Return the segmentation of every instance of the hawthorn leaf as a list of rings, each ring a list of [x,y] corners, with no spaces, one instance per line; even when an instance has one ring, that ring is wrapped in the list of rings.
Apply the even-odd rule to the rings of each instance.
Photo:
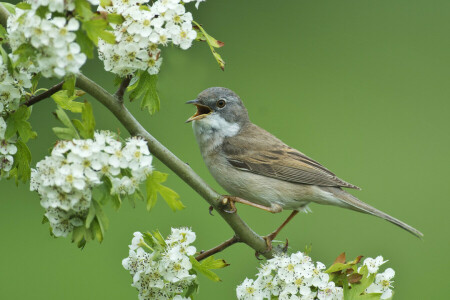
[[[168,174],[162,173],[157,171],[153,171],[152,174],[148,175],[146,181],[147,203],[147,210],[149,211],[155,206],[157,199],[157,194],[159,193],[173,211],[184,209],[185,207],[181,201],[179,200],[179,196],[176,192],[165,186],[161,184],[167,180]]]

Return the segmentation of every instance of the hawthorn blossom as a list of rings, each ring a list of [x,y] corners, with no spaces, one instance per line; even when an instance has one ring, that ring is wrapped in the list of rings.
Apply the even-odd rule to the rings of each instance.
[[[191,12],[186,12],[185,7],[182,3],[187,3],[193,1],[167,0],[158,0],[151,3],[147,0],[132,0],[126,1],[112,0],[110,6],[103,7],[99,6],[98,10],[121,15],[124,19],[123,23],[119,24],[111,24],[117,43],[113,45],[99,39],[98,49],[100,58],[104,63],[105,70],[112,72],[121,76],[129,75],[139,70],[147,71],[151,75],[157,74],[162,63],[161,50],[158,46],[165,46],[171,42],[183,49],[188,49],[196,38],[197,34],[192,25],[193,18]],[[196,2],[197,9],[199,4],[203,0]]]
[[[105,183],[105,176],[111,185],[110,191],[111,195],[130,195],[134,193],[139,184],[143,182],[152,170],[152,157],[149,152],[145,141],[139,138],[130,138],[126,140],[125,145],[114,139],[110,132],[95,132],[94,139],[62,141],[58,142],[52,151],[51,155],[38,162],[35,169],[32,168],[30,189],[39,192],[41,199],[41,206],[46,209],[45,215],[49,221],[55,236],[67,236],[76,227],[84,224],[78,220],[84,220],[91,206],[93,189]],[[123,149],[132,149],[132,155],[127,155],[118,165],[113,158],[114,153],[123,151]],[[128,175],[122,175],[121,171],[126,173]]]
[[[129,256],[122,261],[123,267],[130,272],[133,279],[132,286],[138,289],[139,295],[139,299],[177,299],[181,300],[188,299],[180,295],[196,281],[196,275],[191,274],[192,266],[189,257],[195,254],[196,248],[190,244],[195,241],[195,234],[190,229],[184,228],[178,229],[172,227],[172,233],[165,240],[163,245],[151,247],[145,242],[144,235],[140,232],[135,232],[129,250]]]
[[[392,280],[395,275],[395,271],[391,268],[387,268],[383,273],[376,274],[375,280],[366,290],[367,293],[380,293],[382,294],[380,298],[381,299],[387,299],[391,298],[393,294],[392,292],[393,282]]]

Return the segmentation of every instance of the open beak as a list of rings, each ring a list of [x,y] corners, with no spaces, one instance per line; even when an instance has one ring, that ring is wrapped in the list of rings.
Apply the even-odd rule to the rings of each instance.
[[[207,116],[212,113],[212,110],[207,106],[201,105],[197,99],[193,100],[191,100],[186,102],[186,104],[194,104],[197,108],[197,112],[186,121],[186,123],[188,123],[195,120],[199,120]]]

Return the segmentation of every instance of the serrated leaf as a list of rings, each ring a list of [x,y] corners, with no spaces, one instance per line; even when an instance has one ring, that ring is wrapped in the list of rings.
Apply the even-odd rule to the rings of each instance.
[[[146,181],[147,203],[147,210],[151,210],[156,203],[157,199],[157,193],[159,193],[173,211],[184,209],[185,207],[179,199],[179,195],[174,191],[167,187],[162,185],[161,183],[165,182],[169,174],[162,173],[157,171],[153,171],[152,174],[148,175]]]
[[[75,32],[76,34],[76,41],[79,45],[81,49],[79,50],[87,56],[87,58],[91,59],[94,57],[93,52],[95,47],[93,42],[87,35],[84,31],[80,30],[79,30]]]
[[[220,279],[218,275],[206,268],[192,256],[190,256],[190,261],[194,270],[204,275],[209,279],[216,282],[220,281]]]
[[[129,96],[130,101],[133,101],[135,99],[141,99],[141,109],[147,109],[151,115],[160,110],[160,100],[157,91],[156,87],[158,78],[157,75],[151,75],[144,71],[140,73],[139,78],[135,87],[129,89],[133,89]]]
[[[61,121],[62,124],[66,126],[66,128],[56,127],[53,128],[53,130],[57,136],[61,139],[69,140],[72,139],[80,139],[80,137],[77,131],[67,115],[61,107],[58,107],[56,111],[55,112],[56,117]]]
[[[72,242],[77,243],[77,244],[81,242],[84,238],[85,236],[85,232],[86,230],[84,226],[79,226],[81,227],[75,227],[72,234]]]
[[[78,15],[85,19],[89,19],[94,15],[92,11],[91,12],[91,7],[90,3],[86,0],[75,0],[75,8]]]
[[[15,168],[17,171],[16,175],[15,175],[18,180],[20,179],[24,182],[28,181],[30,179],[31,171],[30,162],[31,164],[31,153],[28,147],[25,143],[20,140],[19,139],[16,143],[17,151],[15,155],[14,156],[14,162],[12,168]]]
[[[10,14],[15,14],[15,5],[14,5],[10,3],[4,2],[0,2],[1,6],[2,4]]]
[[[9,139],[14,136],[17,132],[24,143],[27,143],[29,139],[34,138],[38,135],[33,131],[31,125],[27,120],[29,119],[31,112],[31,108],[24,106],[20,106],[19,109],[9,116],[7,120],[7,126],[5,134],[5,139]]]
[[[75,113],[81,113],[84,106],[84,103],[73,101],[76,99],[80,96],[84,94],[85,93],[81,91],[77,91],[71,96],[68,95],[68,91],[64,90],[61,90],[52,95],[51,97],[55,102],[58,106],[65,110],[68,110]]]
[[[368,269],[365,265],[360,268],[359,273],[360,275],[361,273],[361,278],[359,282],[351,284],[350,288],[346,288],[346,286],[348,282],[347,278],[345,278],[344,285],[344,299],[355,300],[364,299],[368,299],[364,297],[367,295],[361,295],[373,282],[375,278],[375,274],[372,274],[368,275]]]
[[[160,246],[165,247],[163,248],[167,247],[167,245],[165,241],[165,240],[162,235],[159,231],[160,230],[155,230],[157,231],[153,231],[153,237],[156,239]]]
[[[229,265],[226,261],[222,259],[217,259],[217,260],[212,256],[210,256],[202,261],[201,260],[201,264],[204,268],[209,269],[218,269],[223,268],[229,266]]]
[[[67,91],[67,95],[68,97],[72,97],[73,96],[75,92],[76,76],[73,74],[65,76],[63,85],[62,89]]]
[[[225,64],[225,62],[220,55],[216,52],[214,48],[219,48],[225,45],[224,44],[224,43],[215,39],[206,32],[202,26],[197,23],[198,22],[192,21],[195,25],[194,29],[198,30],[197,31],[197,39],[200,40],[205,41],[207,42],[214,57],[222,70],[224,70]]]
[[[108,13],[107,17],[107,21],[111,24],[121,24],[123,23],[125,19],[120,15],[118,14]]]
[[[91,40],[97,47],[98,43],[98,39],[100,38],[104,40],[106,42],[111,44],[115,44],[115,35],[111,32],[106,30],[108,27],[108,23],[106,20],[102,19],[93,19],[85,21],[82,24],[82,29],[86,32],[88,36]]]

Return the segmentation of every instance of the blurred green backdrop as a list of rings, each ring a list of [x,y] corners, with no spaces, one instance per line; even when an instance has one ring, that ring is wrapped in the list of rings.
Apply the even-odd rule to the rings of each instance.
[[[233,89],[241,96],[249,110],[252,121],[273,133],[290,145],[318,160],[342,178],[362,187],[362,191],[353,193],[363,200],[422,230],[425,236],[423,241],[380,219],[337,208],[312,205],[313,213],[297,217],[280,235],[280,239],[288,238],[293,251],[312,244],[312,257],[328,265],[344,250],[351,259],[357,255],[374,256],[382,254],[396,271],[395,285],[396,299],[447,299],[447,271],[450,266],[449,225],[450,193],[448,169],[450,162],[450,84],[450,2],[408,0],[275,1],[235,0],[219,1],[207,0],[193,15],[215,37],[227,43],[220,51],[227,63],[225,72],[220,71],[205,44],[197,44],[187,52],[171,47],[165,50],[159,86],[162,103],[160,113],[152,117],[138,109],[137,103],[127,104],[146,128],[178,156],[189,164],[218,191],[223,192],[209,174],[201,159],[190,125],[183,123],[195,109],[182,104],[209,86],[224,86]],[[91,243],[82,251],[67,239],[54,239],[48,235],[48,225],[40,225],[43,213],[37,194],[29,192],[27,185],[1,180],[0,224],[2,240],[0,248],[0,299],[137,299],[137,292],[130,286],[131,278],[121,265],[134,231],[160,229],[165,235],[174,226],[192,226],[198,237],[196,245],[199,250],[210,248],[230,237],[232,232],[219,216],[209,216],[207,203],[175,175],[170,175],[167,184],[178,192],[187,209],[173,214],[162,200],[150,214],[141,202],[133,210],[126,202],[118,213],[109,208],[110,225],[103,244]],[[232,266],[218,272],[223,281],[216,284],[202,278],[198,299],[235,299],[235,286],[247,276],[254,276],[258,262],[247,245],[236,245],[217,256],[225,258]],[[31,121],[40,137],[30,143],[34,164],[45,156],[56,139],[50,128],[57,124],[51,113],[56,107],[50,99],[35,105]],[[238,206],[240,215],[260,234],[270,233],[290,212],[274,215],[251,208]],[[101,64],[89,61],[84,69],[85,74],[95,79],[108,90],[113,91],[112,77],[103,70]],[[98,129],[124,130],[107,110],[93,100]],[[157,169],[168,171],[160,162],[154,161]]]

